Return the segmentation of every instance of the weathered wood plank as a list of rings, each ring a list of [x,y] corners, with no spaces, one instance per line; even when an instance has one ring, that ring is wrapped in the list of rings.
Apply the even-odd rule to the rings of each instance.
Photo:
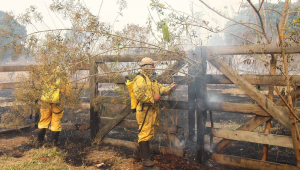
[[[215,162],[222,164],[227,165],[244,168],[250,169],[267,170],[299,170],[299,168],[294,166],[291,166],[286,164],[282,164],[271,162],[263,161],[252,159],[239,157],[227,155],[217,154],[218,153],[213,153],[212,152],[211,157]]]
[[[18,83],[19,82],[15,82],[11,83],[0,83],[0,90],[3,89],[15,89],[15,88]]]
[[[66,123],[62,123],[61,125],[63,130],[86,130],[90,128],[90,125],[88,124],[74,124]],[[1,129],[0,134],[4,134],[16,132],[21,131],[25,131],[30,129],[34,127],[34,124],[26,126],[15,128],[17,129],[12,129],[2,130]]]
[[[277,86],[284,86],[286,85],[285,78],[284,76],[276,75],[270,76],[272,75],[238,75],[243,78],[249,83],[253,85],[266,85],[273,84]],[[206,76],[207,84],[233,84],[231,80],[224,75],[217,75],[209,74]],[[300,75],[295,75],[291,76],[293,80],[293,84],[297,85],[298,87],[300,84]]]
[[[94,58],[91,58],[90,63],[89,75],[90,75],[89,85],[90,101],[90,119],[91,133],[91,137],[93,140],[96,136],[97,130],[97,111],[98,111],[97,107],[98,107],[94,102],[98,92],[98,85],[96,81],[96,77],[95,75],[98,71],[97,72],[97,67],[95,63]]]
[[[256,116],[254,116],[254,117],[237,129],[238,130],[247,131],[251,131],[253,130],[260,125],[270,119],[270,117]],[[215,148],[218,153],[222,152],[224,150],[237,141],[226,139],[222,139],[217,145]]]
[[[160,103],[160,107],[163,107],[167,109],[174,109],[187,110],[188,106],[188,102],[182,101],[177,101],[165,100],[161,100]],[[125,104],[124,103],[124,99],[122,99],[114,97],[101,97],[101,100],[99,97],[98,100],[101,103],[121,104]],[[89,109],[88,108],[90,107],[85,104],[84,104],[83,108]],[[129,103],[130,101],[131,100],[127,100],[125,103]]]
[[[188,134],[189,132],[188,136],[189,140],[194,141],[195,135],[196,135],[195,131],[196,125],[196,115],[195,117],[196,109],[196,90],[194,78],[188,85],[188,109]],[[189,78],[192,78],[192,76],[197,76],[197,69],[193,63],[188,63],[188,74],[191,75]],[[192,59],[195,59],[195,55],[194,51],[188,51],[187,54],[188,57]]]
[[[34,126],[31,125],[27,125],[29,126],[25,126],[14,129],[1,130],[0,133],[1,134],[6,134],[11,133],[24,131],[28,130]]]
[[[37,66],[35,65],[18,65],[14,66],[0,66],[0,72],[20,72],[27,71],[26,67],[27,68],[29,66]],[[80,70],[89,70],[89,66],[88,65],[84,65],[80,68],[78,69]]]
[[[136,120],[124,119],[122,120],[115,126],[122,127],[136,129],[138,129],[138,124]],[[167,125],[163,123],[161,123],[158,129],[163,133],[174,133],[174,134],[178,132],[178,127],[173,125]],[[109,124],[112,120],[113,122],[114,118],[108,117],[99,117],[98,120],[99,123],[104,125]]]
[[[116,126],[121,127],[136,129],[138,129],[138,124],[136,120],[123,119],[123,120],[119,122]],[[97,118],[100,120],[98,122],[101,124],[107,124],[114,119],[110,117],[101,117]]]
[[[13,82],[11,83],[0,83],[0,90],[3,89],[15,89],[16,87],[20,82]],[[89,89],[89,84],[87,83],[77,83],[77,86],[76,83],[72,83],[72,88],[77,89],[75,88],[80,89]]]
[[[277,86],[285,86],[286,84],[284,76],[276,75],[272,76],[268,75],[238,75],[243,78],[251,84],[254,85],[268,85],[272,83]],[[207,84],[233,84],[231,80],[229,79],[224,75],[219,75],[207,74],[206,77]],[[97,82],[102,83],[109,83],[114,82],[120,84],[124,83],[126,78],[122,77],[118,77],[109,79],[109,78],[101,76],[99,76]],[[184,79],[187,81],[181,81],[180,84],[187,84],[192,83],[193,79],[188,79],[187,77],[183,76],[172,76],[168,77],[174,79],[175,82]],[[293,75],[293,83],[298,86],[300,86],[300,75]],[[161,79],[160,82],[164,84],[167,84],[171,82],[168,80]]]
[[[291,136],[287,136],[270,134],[263,133],[257,132],[253,132],[237,130],[233,130],[216,128],[212,128],[211,131],[212,134],[217,137],[233,140],[249,142],[255,143],[272,145],[290,148],[293,148],[293,143],[292,138]]]
[[[13,101],[11,100],[7,101],[0,101],[0,107],[9,107],[13,106]]]
[[[0,66],[0,72],[15,72],[26,71],[26,67],[29,65],[20,65],[18,66]]]
[[[281,50],[279,46],[276,45],[278,44],[273,43],[275,44],[263,44],[265,45],[257,44],[248,45],[236,46],[211,46],[207,47],[212,53],[214,55],[234,55],[253,54],[280,54],[281,52]],[[294,43],[291,43],[290,46],[285,47],[285,52],[288,53],[300,53],[300,46]]]
[[[212,111],[231,112],[236,113],[249,114],[268,117],[270,115],[262,109],[259,105],[251,104],[230,103],[209,102],[207,104],[207,109]],[[188,110],[189,104],[188,102],[182,101],[160,100],[161,103],[160,107],[168,109]],[[102,97],[101,102],[102,103],[122,104],[123,106],[123,100],[118,100],[117,98],[113,97]],[[13,104],[13,100],[8,100],[10,101],[0,101],[0,107],[11,107]],[[88,102],[81,102],[79,108],[81,109],[85,109],[89,110],[90,108],[90,103]],[[288,111],[286,107],[279,106],[279,108],[284,112]],[[299,117],[300,115],[300,109],[298,108],[296,109],[296,113]],[[125,103],[129,103],[130,101],[129,100]]]
[[[195,86],[195,90],[196,98],[195,102],[196,102],[197,123],[197,145],[196,149],[197,149],[196,153],[197,159],[200,163],[204,163],[207,158],[206,157],[204,149],[205,141],[206,122],[207,116],[207,110],[206,106],[207,100],[207,86],[205,76],[206,78],[207,62],[207,50],[206,50],[202,48],[196,47],[195,51],[196,55],[196,57],[195,55],[197,61],[202,61],[195,67],[198,67],[197,74],[197,78],[195,78],[195,83],[194,81]]]
[[[153,53],[151,54],[134,54],[116,55],[103,55],[97,56],[95,57],[95,61],[99,63],[100,62],[140,62],[144,57],[148,57],[153,59],[154,61],[158,61],[158,60],[162,61],[169,60],[175,60],[179,59],[178,57],[174,57],[174,55],[165,54],[159,53]]]
[[[276,75],[271,77],[268,75],[239,75],[251,84],[254,85],[267,85],[273,83],[277,86],[285,86],[286,84],[284,80],[284,78],[285,77]],[[209,73],[206,77],[207,84],[234,84],[224,75],[209,75]],[[97,76],[97,83],[111,83],[124,84],[125,80],[126,79],[122,76],[117,76],[113,77],[113,75],[111,78],[102,76]],[[179,84],[182,85],[187,84],[191,84],[193,80],[188,78],[184,76],[172,76],[172,80],[173,78],[175,82],[180,82]],[[19,82],[15,82],[13,83],[0,83],[0,89],[14,89],[16,84]],[[300,86],[300,77],[299,75],[296,75],[292,76],[294,81],[293,82],[296,86]],[[89,89],[89,87],[88,83],[84,84],[84,85],[81,83],[77,83],[78,84],[78,88]],[[160,83],[165,84],[171,83],[170,82],[170,81],[162,79]],[[72,84],[74,89],[76,87],[76,83],[73,83]],[[186,81],[181,81],[183,79]]]
[[[230,67],[223,61],[220,59],[210,56],[208,60],[209,62],[217,68],[225,75],[236,85],[242,90],[252,99],[258,103],[265,111],[274,117],[277,121],[288,129],[290,129],[291,125],[290,120],[287,114],[283,112],[270,100],[264,95],[262,94],[254,87],[244,79],[241,77]]]
[[[231,112],[238,113],[253,114],[261,116],[270,116],[269,114],[258,105],[252,104],[232,103],[210,102],[207,102],[207,110],[216,111]]]
[[[116,139],[110,138],[105,137],[102,141],[103,143],[108,144],[114,145],[117,146],[126,147],[134,150],[137,146],[138,145],[137,142],[135,142],[123,140]],[[179,157],[183,157],[184,155],[184,150],[182,149],[171,148],[171,151],[169,147],[158,146],[154,145],[150,145],[151,150],[155,152],[159,152],[163,154],[173,154]]]
[[[96,134],[95,142],[101,142],[102,138],[112,130],[113,128],[114,127],[122,121],[126,117],[132,112],[131,108],[131,104],[129,104],[117,115],[108,123]]]

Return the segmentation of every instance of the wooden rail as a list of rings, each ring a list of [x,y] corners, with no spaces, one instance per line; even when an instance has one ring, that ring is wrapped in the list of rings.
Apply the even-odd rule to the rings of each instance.
[[[287,136],[270,134],[263,133],[257,132],[253,132],[236,130],[232,130],[215,128],[211,128],[211,132],[214,136],[232,140],[250,142],[255,143],[272,145],[290,148],[293,148],[293,143],[292,138],[291,136]],[[300,143],[298,140],[299,144],[300,144]]]
[[[238,55],[257,54],[279,54],[281,53],[281,49],[278,45],[274,43],[275,44],[266,44],[262,45],[258,44],[247,45],[235,46],[213,46],[205,47],[210,51],[211,51],[213,55]],[[292,43],[288,45],[290,46],[285,47],[285,53],[300,53],[300,46],[295,43]]]
[[[249,169],[260,170],[299,170],[299,167],[292,166],[284,164],[282,164],[271,162],[257,160],[253,159],[245,158],[234,156],[225,155],[213,153],[212,152],[211,157],[215,162],[222,164],[238,167]]]
[[[277,86],[285,86],[286,84],[284,76],[280,76],[278,75],[274,76],[266,75],[239,75],[251,84],[254,85],[267,85],[272,83],[273,84]],[[206,76],[206,80],[207,84],[234,84],[224,75],[215,75],[209,74],[207,75]],[[111,78],[102,76],[98,76],[96,80],[97,83],[109,83],[124,84],[125,80],[126,79],[122,76],[118,76],[114,78]],[[166,84],[170,83],[174,81],[181,82],[178,84],[183,85],[184,85],[188,84],[194,80],[191,78],[187,78],[183,76],[173,76],[172,80],[168,80],[166,79],[161,81],[161,83]],[[15,82],[11,83],[0,83],[0,89],[14,89],[18,83],[19,82]],[[83,83],[72,83],[73,88],[78,87],[76,88],[89,89],[89,84],[85,82],[84,86]],[[293,81],[292,82],[293,85],[300,86],[300,75],[293,75],[295,76],[291,76]],[[182,81],[180,81],[184,79],[186,81]]]
[[[134,54],[116,55],[103,55],[95,57],[95,61],[96,63],[109,62],[140,62],[144,57],[148,57],[153,59],[155,61],[161,61],[172,60],[176,60],[180,59],[180,58],[170,54],[171,55],[166,54],[154,53],[150,54]]]
[[[284,86],[286,85],[284,76],[277,75],[273,76],[267,75],[238,75],[243,78],[251,84],[254,85],[267,85],[272,83],[273,84],[277,86]],[[207,84],[233,84],[233,82],[224,75],[219,75],[207,74],[206,76],[206,80]],[[112,78],[100,76],[96,79],[98,83],[111,83],[124,84],[125,80],[126,79],[122,76]],[[181,85],[190,83],[195,79],[191,78],[188,78],[184,76],[172,76],[172,81],[182,81],[179,83],[181,84]],[[300,86],[300,75],[293,75],[295,76],[291,76],[293,81],[291,83],[297,86]],[[161,83],[165,84],[170,83],[172,82],[170,81],[162,80]],[[186,79],[185,80],[185,82],[180,80]]]
[[[18,72],[29,71],[26,69],[30,66],[37,66],[35,65],[19,65],[17,66],[0,66],[0,72]],[[85,65],[80,68],[78,69],[81,70],[89,70],[89,65]]]
[[[227,102],[208,102],[207,105],[207,109],[213,111],[229,112],[253,115],[266,116],[266,117],[270,116],[267,112],[262,109],[259,105],[253,104],[230,103]],[[188,102],[184,101],[163,100],[161,100],[161,104],[160,106],[165,108],[167,109],[171,109],[188,110]],[[105,103],[118,104],[124,105],[123,100],[116,99],[115,97],[103,97],[100,101],[101,103]],[[13,100],[8,100],[10,101],[0,101],[0,107],[8,107],[12,106]],[[90,109],[90,103],[88,102],[82,102],[80,105],[80,109]],[[279,106],[280,109],[284,112],[288,109],[285,107]],[[298,107],[296,110],[296,114],[300,116],[300,110]]]

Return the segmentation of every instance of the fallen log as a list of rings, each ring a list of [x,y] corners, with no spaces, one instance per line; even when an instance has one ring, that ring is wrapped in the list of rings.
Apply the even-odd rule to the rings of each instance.
[[[27,125],[29,126],[25,126],[14,129],[2,130],[1,129],[0,134],[6,134],[10,133],[19,132],[31,129],[33,126],[31,125]]]
[[[137,142],[135,142],[123,140],[116,139],[110,138],[105,137],[101,142],[107,144],[115,145],[116,146],[125,147],[129,148],[133,150],[138,146]],[[159,153],[166,154],[173,154],[179,157],[183,157],[184,155],[184,150],[182,149],[178,149],[166,147],[160,146],[151,145],[150,147],[152,151]]]

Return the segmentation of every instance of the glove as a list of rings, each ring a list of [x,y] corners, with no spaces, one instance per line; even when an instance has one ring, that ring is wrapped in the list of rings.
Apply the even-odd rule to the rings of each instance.
[[[169,86],[171,90],[176,90],[177,86],[179,85],[175,83],[177,82],[174,82]]]

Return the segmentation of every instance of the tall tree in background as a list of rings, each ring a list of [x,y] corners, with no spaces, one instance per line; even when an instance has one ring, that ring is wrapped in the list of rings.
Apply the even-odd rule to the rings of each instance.
[[[0,48],[1,46],[0,55],[0,59],[6,58],[6,59],[10,58],[14,60],[18,58],[21,54],[23,49],[22,50],[21,44],[24,40],[27,33],[26,28],[25,26],[21,25],[13,15],[8,13],[4,13],[3,11],[0,11]]]

